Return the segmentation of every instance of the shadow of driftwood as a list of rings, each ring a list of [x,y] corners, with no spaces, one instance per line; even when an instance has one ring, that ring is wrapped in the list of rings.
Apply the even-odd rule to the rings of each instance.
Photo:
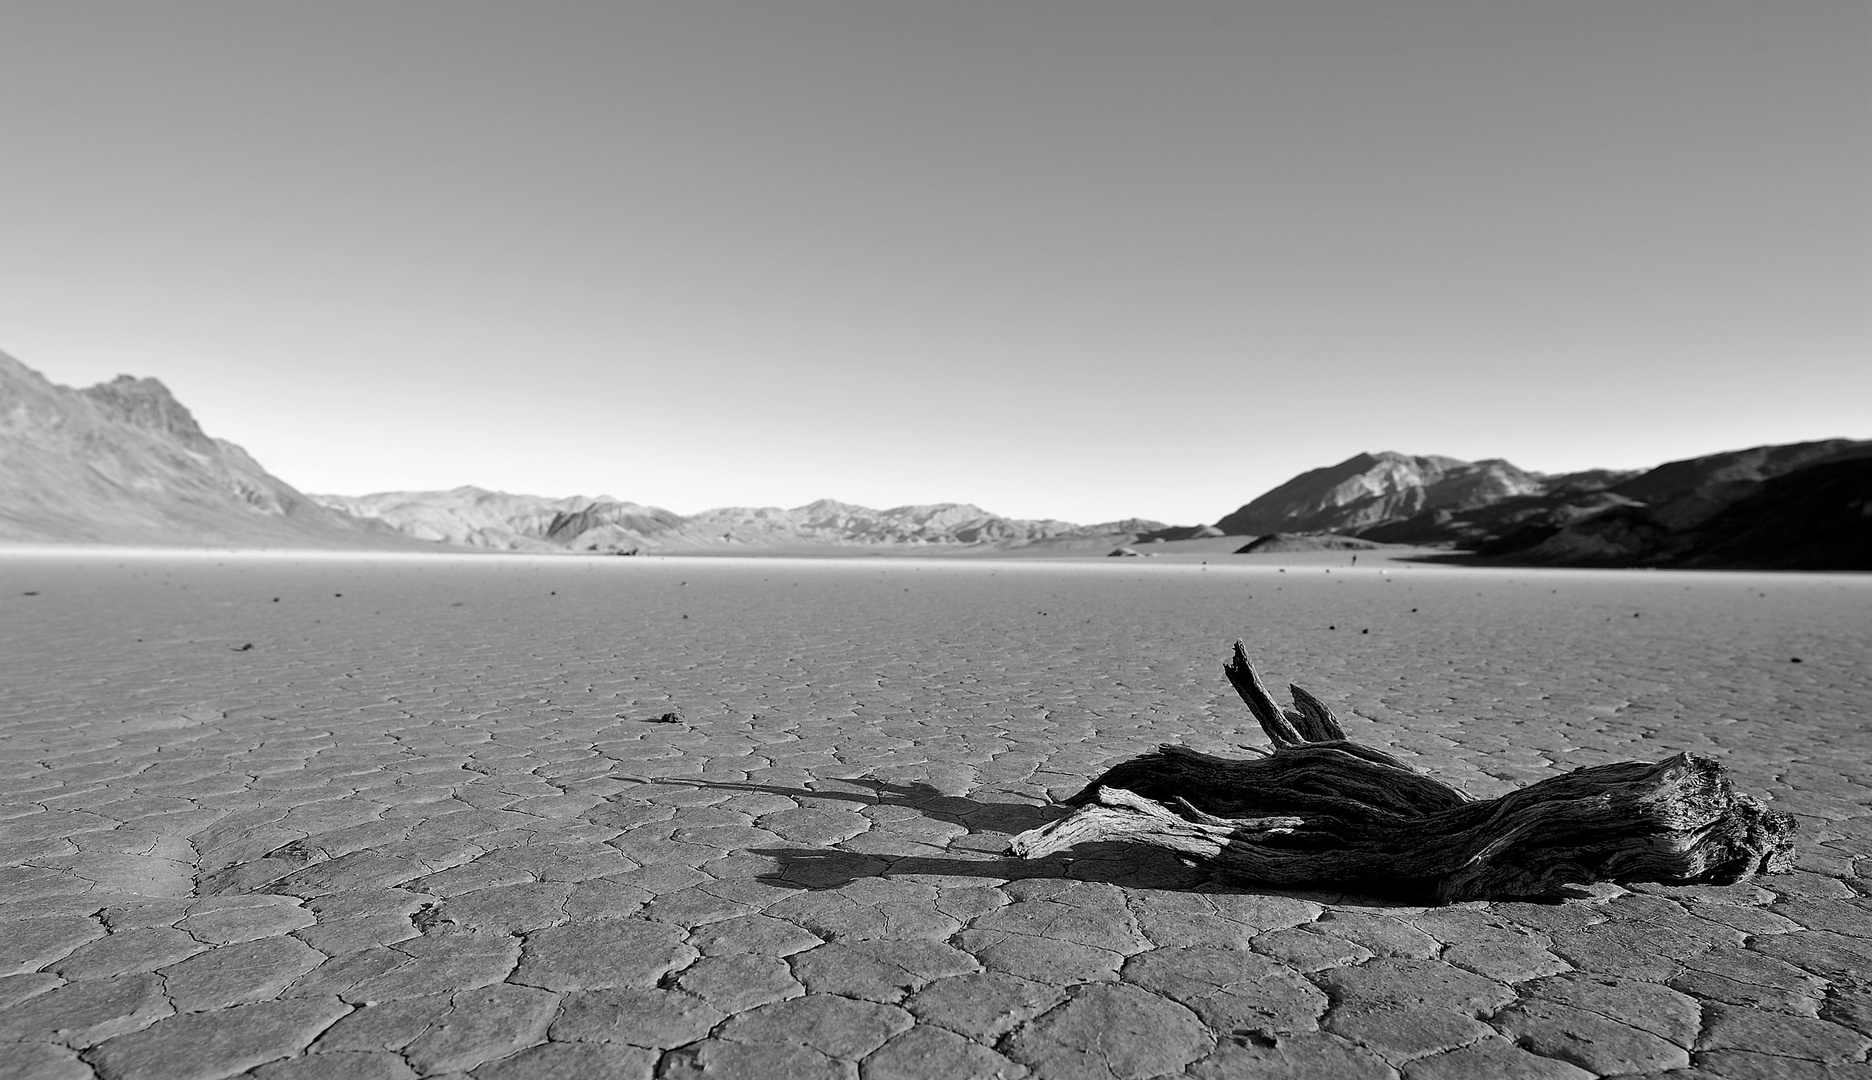
[[[1185,866],[1161,850],[1121,844],[1097,844],[1075,849],[1073,856],[1055,855],[1033,860],[1009,857],[959,858],[877,855],[830,849],[782,848],[750,849],[750,853],[773,859],[780,865],[757,879],[767,884],[815,890],[834,889],[864,878],[915,876],[973,877],[1003,881],[1033,878],[1062,878],[1100,882],[1134,888],[1185,890],[1212,882],[1212,875],[1203,869]]]
[[[867,877],[930,875],[1006,880],[1030,878],[1070,878],[1138,888],[1189,889],[1205,884],[1232,891],[1259,891],[1248,885],[1218,883],[1206,868],[1187,866],[1164,850],[1115,842],[1083,844],[1066,853],[1030,860],[1003,855],[1007,838],[1064,817],[1067,807],[1019,802],[991,802],[946,794],[926,783],[894,783],[872,777],[840,778],[826,783],[846,787],[808,788],[683,778],[621,778],[646,784],[774,794],[798,800],[828,800],[908,808],[928,818],[964,827],[969,833],[952,844],[953,857],[864,853],[832,848],[801,847],[748,849],[749,853],[776,860],[777,868],[758,877],[763,883],[816,890],[837,888]]]
[[[909,808],[929,818],[966,827],[970,833],[998,833],[1010,836],[1061,818],[1068,810],[1063,807],[1010,802],[986,802],[946,794],[926,783],[898,784],[870,777],[842,778],[827,782],[858,787],[866,790],[815,789],[751,783],[680,778],[641,778],[620,776],[616,778],[649,785],[687,786],[696,788],[767,793],[795,799],[829,800]]]
[[[1000,880],[1055,878],[1100,882],[1129,888],[1297,896],[1319,900],[1341,899],[1379,908],[1420,903],[1422,899],[1389,891],[1377,882],[1365,887],[1328,886],[1326,892],[1274,887],[1220,877],[1204,866],[1186,864],[1164,849],[1119,842],[1083,843],[1066,852],[1032,860],[1003,855],[1006,840],[989,840],[988,836],[1009,837],[1066,816],[1068,807],[1017,802],[988,802],[946,794],[926,783],[893,783],[872,777],[840,778],[826,782],[863,790],[820,789],[671,777],[643,778],[619,776],[642,784],[767,793],[795,799],[828,800],[909,808],[929,818],[965,827],[969,834],[950,844],[953,856],[865,853],[832,848],[779,847],[747,849],[748,853],[775,860],[776,868],[755,878],[766,884],[809,890],[835,889],[866,878],[925,875]]]

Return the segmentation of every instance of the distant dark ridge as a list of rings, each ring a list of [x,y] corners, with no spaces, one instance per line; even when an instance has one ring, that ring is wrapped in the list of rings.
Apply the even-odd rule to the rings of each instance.
[[[1567,524],[1531,524],[1479,545],[1476,554],[1489,561],[1513,564],[1810,570],[1872,570],[1872,443],[1833,440],[1783,447],[1763,447],[1670,463],[1619,489],[1652,495],[1658,502],[1626,501]]]
[[[1505,497],[1498,501],[1470,507],[1437,509],[1360,531],[1361,537],[1386,543],[1469,548],[1514,531],[1530,527],[1558,528],[1575,520],[1621,505],[1637,505],[1635,501],[1609,490],[1619,481],[1640,475],[1636,472],[1592,471],[1545,478],[1546,490],[1539,493]]]
[[[1190,526],[1164,526],[1140,533],[1136,538],[1141,542],[1161,541],[1166,542],[1217,537],[1228,535],[1221,529],[1212,525],[1192,525]]]
[[[1755,447],[1675,461],[1644,471],[1589,470],[1552,476],[1526,472],[1504,461],[1464,462],[1450,457],[1363,453],[1332,467],[1307,471],[1218,521],[1231,535],[1331,534],[1380,543],[1435,547],[1473,552],[1480,561],[1555,566],[1707,566],[1850,570],[1864,567],[1859,466],[1843,464],[1872,455],[1872,441],[1832,440]]]
[[[1677,564],[1686,567],[1872,571],[1872,450],[1861,450],[1849,457],[1817,463],[1765,481],[1760,489],[1736,502],[1703,524],[1695,548],[1679,557]]]
[[[1360,551],[1378,549],[1384,545],[1366,539],[1333,534],[1310,534],[1276,533],[1260,537],[1236,550],[1234,554],[1255,554],[1342,550]]]

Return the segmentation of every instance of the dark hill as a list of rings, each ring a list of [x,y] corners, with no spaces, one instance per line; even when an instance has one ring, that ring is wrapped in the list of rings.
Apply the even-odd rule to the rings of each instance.
[[[1735,451],[1669,463],[1608,490],[1622,501],[1570,521],[1532,523],[1479,543],[1476,553],[1491,561],[1553,565],[1610,566],[1657,566],[1824,570],[1872,569],[1872,510],[1872,444],[1841,439]]]
[[[1820,462],[1766,480],[1761,487],[1718,513],[1698,529],[1691,550],[1678,558],[1677,565],[1688,567],[1826,570],[1872,570],[1872,449],[1855,456]]]
[[[1341,533],[1380,543],[1444,547],[1473,552],[1480,561],[1536,565],[1753,567],[1799,569],[1867,568],[1865,462],[1872,459],[1872,442],[1834,439],[1795,444],[1762,446],[1670,462],[1646,471],[1591,470],[1559,475],[1533,474],[1498,459],[1472,463],[1436,456],[1361,454],[1337,465],[1303,473],[1223,518],[1218,524],[1231,534]]]
[[[1267,554],[1324,551],[1361,551],[1378,549],[1384,545],[1366,539],[1330,534],[1307,534],[1275,533],[1262,536],[1237,549],[1234,554]]]
[[[1433,510],[1361,531],[1360,536],[1381,542],[1434,546],[1471,547],[1507,534],[1532,527],[1556,529],[1583,518],[1623,505],[1640,505],[1637,501],[1609,490],[1617,483],[1637,473],[1594,470],[1545,478],[1545,490],[1532,494],[1511,496],[1484,505]]]

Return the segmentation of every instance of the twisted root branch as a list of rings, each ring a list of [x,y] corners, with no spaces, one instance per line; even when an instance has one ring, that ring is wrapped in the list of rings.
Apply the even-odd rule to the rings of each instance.
[[[1492,897],[1548,895],[1567,884],[1644,881],[1727,884],[1792,868],[1794,820],[1735,790],[1718,761],[1685,753],[1658,763],[1626,762],[1581,769],[1481,802],[1376,750],[1350,741],[1327,705],[1295,685],[1292,710],[1277,707],[1238,642],[1225,672],[1275,746],[1271,756],[1233,761],[1169,745],[1111,768],[1067,801],[1073,814],[1013,839],[1012,853],[1034,859],[1089,841],[1129,841],[1165,848],[1245,880],[1275,885],[1348,884],[1423,893],[1441,903]]]

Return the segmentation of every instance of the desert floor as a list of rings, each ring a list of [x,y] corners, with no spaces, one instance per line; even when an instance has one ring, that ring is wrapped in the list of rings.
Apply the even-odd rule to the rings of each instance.
[[[62,1077],[867,1077],[1305,1077],[1864,1076],[1872,1026],[1872,735],[1872,577],[1858,576],[1472,570],[1363,558],[1084,560],[1069,562],[236,556],[17,552],[0,555],[0,843],[0,1076]],[[1349,732],[1483,796],[1584,764],[1693,751],[1726,761],[1740,787],[1800,816],[1800,872],[1730,887],[1598,886],[1557,904],[1495,902],[1422,909],[1375,897],[1230,885],[1152,851],[1108,845],[1031,863],[1004,856],[1008,836],[1057,816],[1047,805],[1113,762],[1171,740],[1221,754],[1264,741],[1219,670],[1238,635],[1272,682],[1299,681],[1351,716]]]

